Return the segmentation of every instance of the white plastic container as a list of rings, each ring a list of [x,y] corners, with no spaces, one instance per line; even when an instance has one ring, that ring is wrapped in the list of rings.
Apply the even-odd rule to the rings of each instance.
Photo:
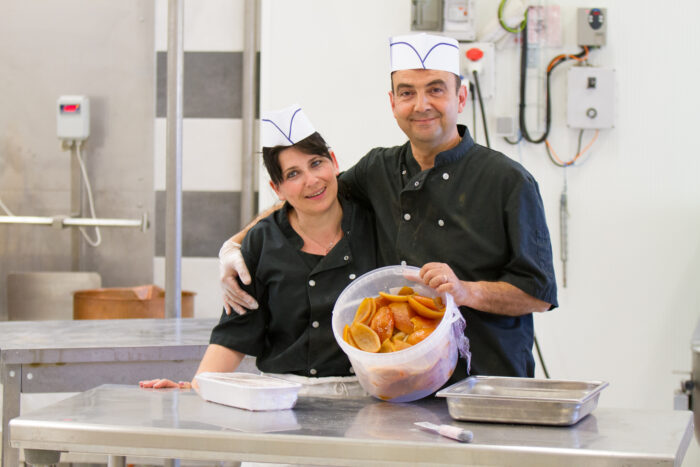
[[[228,373],[205,372],[198,375],[195,378],[199,384],[199,393],[205,400],[252,411],[284,410],[292,408],[296,403],[301,384],[261,375],[240,372]]]
[[[462,317],[451,295],[447,294],[441,296],[446,306],[446,311],[440,324],[427,338],[413,346],[403,350],[389,353],[377,353],[365,352],[350,345],[342,339],[343,329],[346,324],[351,324],[359,305],[364,298],[378,296],[380,291],[396,294],[402,286],[411,286],[416,293],[429,297],[437,296],[434,290],[422,284],[408,280],[405,275],[418,275],[419,269],[411,266],[388,266],[371,271],[354,280],[340,295],[333,310],[332,325],[334,336],[340,347],[347,355],[362,387],[370,394],[379,399],[392,402],[406,402],[420,399],[436,391],[446,383],[456,366],[458,351],[458,344],[452,328],[454,323]]]

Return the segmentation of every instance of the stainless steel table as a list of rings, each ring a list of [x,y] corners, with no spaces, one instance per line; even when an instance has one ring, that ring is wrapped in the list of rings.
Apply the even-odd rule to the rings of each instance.
[[[692,436],[692,412],[612,409],[599,408],[572,427],[558,427],[456,422],[450,419],[444,399],[429,399],[407,404],[393,404],[369,398],[349,399],[300,398],[293,411],[251,412],[203,401],[195,392],[174,390],[147,390],[132,386],[104,385],[35,412],[17,417],[9,423],[13,447],[37,450],[87,452],[113,455],[115,465],[123,465],[125,456],[132,456],[227,461],[233,460],[355,466],[426,465],[613,466],[665,466],[680,465]],[[472,430],[475,438],[471,444],[464,444],[416,429],[414,421],[452,424]]]
[[[0,322],[0,380],[3,384],[2,443],[2,467],[16,467],[18,463],[18,450],[10,448],[8,422],[20,414],[20,393],[83,391],[104,383],[135,384],[140,380],[164,375],[176,379],[190,380],[206,348],[211,330],[218,320],[210,319],[143,319],[113,320]]]

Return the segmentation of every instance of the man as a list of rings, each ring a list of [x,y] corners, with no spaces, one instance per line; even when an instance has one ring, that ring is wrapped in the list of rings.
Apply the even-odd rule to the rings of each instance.
[[[452,294],[466,320],[472,355],[471,374],[534,377],[532,313],[549,310],[557,306],[557,301],[550,240],[537,182],[523,167],[506,156],[474,143],[466,127],[457,124],[457,117],[466,104],[467,92],[460,79],[458,43],[452,39],[425,33],[391,38],[392,88],[389,94],[393,115],[410,141],[400,147],[373,149],[353,167],[341,175],[341,180],[348,185],[351,196],[370,205],[375,213],[380,256],[383,263],[421,265],[421,279],[437,291]],[[223,282],[226,303],[238,307],[248,299],[239,293],[231,269],[236,269],[244,283],[248,279],[235,252],[226,245],[222,248]],[[451,381],[463,379],[468,373],[461,359]]]

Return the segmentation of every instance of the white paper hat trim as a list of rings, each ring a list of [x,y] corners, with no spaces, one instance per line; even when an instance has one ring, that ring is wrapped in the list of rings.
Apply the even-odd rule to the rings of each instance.
[[[263,147],[288,146],[295,144],[309,136],[316,131],[298,104],[281,110],[265,112],[261,117],[261,143]]]
[[[422,33],[410,35],[398,36],[390,38],[391,71],[414,69],[428,69],[445,71],[460,75],[459,56],[459,44],[454,38],[440,36]]]

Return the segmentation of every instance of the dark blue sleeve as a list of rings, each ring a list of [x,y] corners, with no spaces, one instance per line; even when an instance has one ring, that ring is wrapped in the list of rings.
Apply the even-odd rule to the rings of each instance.
[[[546,220],[542,201],[537,183],[531,176],[524,178],[511,193],[507,200],[505,211],[505,220],[507,225],[508,239],[511,249],[511,258],[505,268],[500,280],[510,283],[532,296],[552,305],[550,309],[558,306],[556,284],[553,265],[551,242]]]

